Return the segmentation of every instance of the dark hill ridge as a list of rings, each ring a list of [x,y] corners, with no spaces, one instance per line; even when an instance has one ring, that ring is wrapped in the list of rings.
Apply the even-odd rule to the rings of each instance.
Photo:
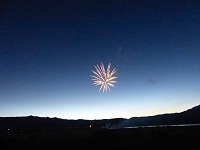
[[[113,126],[111,126],[111,128],[122,127],[127,127],[144,126],[148,126],[165,125],[173,125],[190,124],[200,124],[200,105],[197,106],[187,110],[180,113],[166,114],[157,115],[153,116],[141,117],[133,117],[129,119],[124,120],[121,124],[116,124]]]
[[[125,119],[121,118],[110,119],[96,120],[85,120],[81,119],[77,120],[70,120],[55,118],[44,117],[32,116],[29,116],[25,117],[0,117],[0,130],[14,129],[17,130],[41,130],[56,129],[60,130],[70,128],[89,128],[91,124],[92,129],[93,128],[100,128],[107,124],[111,123],[112,124],[117,124],[123,120]]]
[[[192,108],[186,111],[180,112],[182,113],[166,114],[158,115],[154,116],[140,117],[133,117],[129,119],[118,118],[114,119],[92,120],[81,120],[83,119],[75,120],[68,120],[56,118],[52,118],[46,117],[47,118],[33,116],[23,117],[0,117],[0,128],[1,130],[14,129],[20,130],[21,129],[28,129],[26,130],[33,129],[41,130],[56,129],[77,128],[89,128],[91,124],[93,126],[91,127],[100,128],[102,127],[111,128],[132,127],[137,126],[143,126],[164,125],[170,125],[191,124],[200,124],[200,105],[197,106]]]

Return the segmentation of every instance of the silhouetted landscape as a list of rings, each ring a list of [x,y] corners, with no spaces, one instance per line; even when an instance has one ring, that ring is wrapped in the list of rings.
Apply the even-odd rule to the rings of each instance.
[[[67,120],[55,118],[45,118],[32,116],[24,117],[0,117],[0,149],[66,149],[147,149],[151,148],[156,149],[194,149],[198,144],[200,136],[200,114],[200,105],[186,111],[179,113],[167,114],[145,117],[135,117],[128,119],[118,118],[114,119],[92,120]]]

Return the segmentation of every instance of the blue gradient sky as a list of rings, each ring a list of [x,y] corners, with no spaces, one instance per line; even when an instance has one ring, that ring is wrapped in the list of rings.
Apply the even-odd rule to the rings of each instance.
[[[196,0],[183,0],[179,1],[169,0],[164,1],[160,0],[104,0],[94,1],[84,0],[80,1],[76,0],[59,1],[53,0],[30,0],[24,1],[16,0],[14,1],[9,0],[5,1],[1,1],[0,22],[0,116],[27,116],[29,115],[49,117],[56,117],[68,119],[91,119],[114,118],[120,117],[127,118],[138,116],[146,116],[167,113],[179,112],[200,104],[200,3]],[[105,93],[99,92],[97,87],[93,86],[90,76],[95,65],[102,62],[107,65],[110,62],[118,71],[116,75],[118,76],[116,87]]]

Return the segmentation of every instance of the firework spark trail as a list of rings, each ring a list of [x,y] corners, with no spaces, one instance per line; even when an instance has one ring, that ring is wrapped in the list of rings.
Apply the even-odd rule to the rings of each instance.
[[[111,65],[111,63],[108,64],[107,71],[104,67],[104,65],[102,62],[100,66],[98,65],[94,66],[96,70],[97,71],[93,71],[93,70],[91,71],[95,74],[90,76],[93,78],[91,79],[95,82],[93,84],[96,86],[100,85],[99,92],[101,89],[104,93],[104,91],[108,92],[106,91],[110,90],[110,87],[114,87],[114,83],[116,83],[115,79],[118,77],[113,76],[117,71],[115,67],[112,71],[110,71]]]

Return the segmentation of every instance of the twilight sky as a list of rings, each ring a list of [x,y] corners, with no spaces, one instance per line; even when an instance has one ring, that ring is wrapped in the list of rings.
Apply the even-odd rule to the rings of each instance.
[[[46,117],[57,117],[67,119],[91,119],[114,118],[120,117],[127,118],[138,116],[146,116],[167,113],[179,112],[200,104],[200,2],[197,0],[58,0],[6,0],[0,2],[0,116],[26,116],[30,115]],[[102,63],[106,65],[110,62],[112,64],[111,68],[117,68],[117,82],[116,86],[106,93],[99,92],[99,87],[95,87],[92,83],[90,76],[95,65]]]

